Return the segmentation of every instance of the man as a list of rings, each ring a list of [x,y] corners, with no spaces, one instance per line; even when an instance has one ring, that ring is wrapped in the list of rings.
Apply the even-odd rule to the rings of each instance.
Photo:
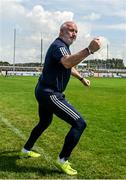
[[[100,42],[98,38],[93,39],[88,47],[75,54],[71,55],[69,47],[76,39],[77,33],[77,26],[73,21],[69,21],[62,24],[60,28],[59,36],[51,45],[48,50],[45,58],[45,62],[43,71],[40,77],[35,90],[36,99],[37,99],[39,107],[39,114],[40,120],[39,122],[32,131],[30,136],[20,154],[20,158],[27,157],[39,157],[41,154],[31,151],[31,149],[38,138],[51,123],[52,121],[53,114],[57,115],[60,118],[71,125],[71,128],[67,135],[66,135],[63,147],[61,151],[55,164],[58,168],[67,174],[72,175],[76,175],[77,171],[73,169],[68,161],[72,151],[77,144],[86,126],[85,120],[83,118],[74,108],[74,107],[67,102],[63,93],[68,83],[71,73],[75,77],[80,80],[81,83],[87,86],[90,86],[90,81],[82,77],[79,73],[74,67],[76,65],[92,53],[96,52],[100,47]]]

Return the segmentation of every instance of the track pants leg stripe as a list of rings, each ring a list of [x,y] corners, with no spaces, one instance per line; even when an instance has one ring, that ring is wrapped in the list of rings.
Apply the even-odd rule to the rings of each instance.
[[[79,115],[77,114],[67,106],[60,101],[59,100],[55,95],[53,95],[49,97],[51,98],[51,99],[54,103],[55,104],[61,109],[67,113],[69,115],[76,120],[81,117],[77,116]]]

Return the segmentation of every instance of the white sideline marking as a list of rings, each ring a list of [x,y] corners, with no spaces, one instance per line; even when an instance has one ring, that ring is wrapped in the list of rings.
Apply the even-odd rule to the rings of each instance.
[[[0,114],[0,120],[13,132],[17,135],[19,135],[17,136],[23,140],[26,140],[26,138],[24,134],[17,128],[12,125],[9,121],[9,119],[5,118]],[[51,163],[52,159],[48,154],[44,152],[44,151],[41,147],[37,146],[35,146],[34,149],[39,152],[42,153],[46,161]]]
[[[27,139],[26,138],[22,132],[17,128],[14,127],[9,121],[9,119],[4,118],[0,113],[0,120],[13,132],[18,135],[18,137],[22,139],[23,140]],[[44,151],[41,147],[37,146],[35,146],[34,149],[42,154],[43,154],[44,157],[50,167],[52,166],[55,170],[55,167],[57,170],[57,166],[56,168],[55,164],[53,164],[53,161],[51,157],[46,153]]]
[[[15,128],[8,120],[4,118],[0,115],[0,118],[5,125],[12,131],[16,134],[19,136],[17,137],[19,137],[23,140],[27,139],[25,137],[21,132],[21,131],[18,130],[20,129]]]

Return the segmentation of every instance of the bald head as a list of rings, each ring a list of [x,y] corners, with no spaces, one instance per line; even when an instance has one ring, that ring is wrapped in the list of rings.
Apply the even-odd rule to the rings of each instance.
[[[62,30],[68,28],[72,26],[76,26],[77,29],[77,27],[74,21],[67,21],[65,22],[61,25],[60,30]]]
[[[75,39],[76,41],[77,30],[78,32],[77,27],[77,26],[74,21],[67,21],[65,22],[61,25],[60,30],[59,37],[63,40],[69,45],[71,45],[72,44]]]

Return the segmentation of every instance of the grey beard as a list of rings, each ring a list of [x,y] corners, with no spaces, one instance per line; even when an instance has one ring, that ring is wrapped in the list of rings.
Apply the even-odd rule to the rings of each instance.
[[[75,40],[72,41],[66,38],[62,38],[65,43],[70,46]]]

